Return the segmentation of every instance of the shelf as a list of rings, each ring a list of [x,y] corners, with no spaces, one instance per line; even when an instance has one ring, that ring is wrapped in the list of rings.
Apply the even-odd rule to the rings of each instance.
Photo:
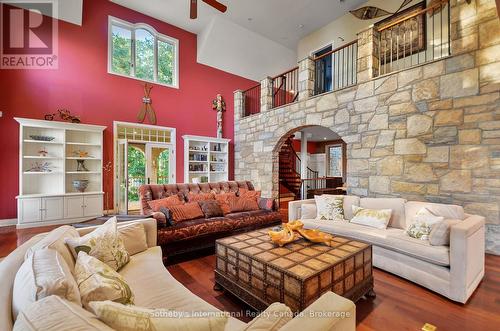
[[[48,144],[63,145],[63,143],[62,142],[54,141],[45,141],[35,140],[25,139],[24,142],[27,143],[35,143],[44,144]]]
[[[101,160],[100,158],[90,157],[66,157],[67,160]]]
[[[215,164],[225,164],[228,162],[222,161],[210,161],[210,163]]]
[[[210,151],[210,153],[217,154],[227,154],[227,152],[223,151],[224,152],[218,151]]]
[[[23,156],[23,158],[28,159],[54,159],[63,160],[63,158],[62,157],[50,156]]]
[[[206,174],[209,172],[207,171],[189,171],[190,174]]]
[[[30,171],[27,171],[23,172],[23,174],[28,175],[47,175],[56,174],[60,174],[63,172],[36,172]]]
[[[201,153],[206,154],[208,153],[208,151],[196,150],[194,150],[190,149],[189,152]]]
[[[228,172],[226,171],[210,171],[210,173],[215,174],[224,174]]]
[[[101,172],[99,171],[67,171],[66,174],[101,174]]]
[[[82,193],[78,192],[64,193],[65,192],[57,193],[42,194],[44,193],[37,194],[30,194],[20,195],[16,196],[16,199],[31,198],[49,197],[66,196],[87,195],[102,195],[105,193],[101,191],[87,191]]]
[[[66,145],[70,145],[85,146],[94,146],[101,147],[101,144],[99,143],[91,143],[75,142],[66,142]]]
[[[208,161],[201,161],[189,160],[190,163],[208,163]]]

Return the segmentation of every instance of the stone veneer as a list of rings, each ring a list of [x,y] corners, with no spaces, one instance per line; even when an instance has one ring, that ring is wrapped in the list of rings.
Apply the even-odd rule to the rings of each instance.
[[[452,56],[447,58],[369,80],[352,87],[314,97],[303,98],[297,102],[283,107],[264,111],[259,114],[242,118],[239,110],[235,116],[235,176],[237,180],[251,180],[264,196],[278,197],[278,151],[287,136],[305,126],[320,125],[329,128],[341,136],[347,144],[347,181],[349,194],[376,197],[401,197],[406,199],[463,205],[467,213],[485,215],[488,224],[487,249],[500,253],[500,44],[500,23],[494,0],[473,0],[471,5],[451,0],[451,16]],[[236,97],[235,108],[241,103],[241,95]]]

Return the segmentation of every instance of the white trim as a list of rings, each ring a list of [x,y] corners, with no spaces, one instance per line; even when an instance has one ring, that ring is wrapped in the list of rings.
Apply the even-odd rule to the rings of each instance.
[[[143,23],[138,23],[134,24],[112,16],[108,16],[108,43],[107,70],[108,74],[151,83],[172,88],[179,89],[179,40],[169,36],[162,34],[150,25]],[[149,80],[135,77],[135,31],[138,29],[142,29],[146,30],[152,34],[154,38],[154,80]],[[112,26],[118,26],[131,31],[131,40],[132,44],[131,51],[131,74],[127,75],[116,73],[112,71]],[[169,43],[174,46],[174,51],[173,80],[172,84],[163,83],[158,81],[158,41]]]
[[[17,218],[12,218],[14,219],[6,219],[0,220],[0,227],[2,227],[13,226],[17,224]]]

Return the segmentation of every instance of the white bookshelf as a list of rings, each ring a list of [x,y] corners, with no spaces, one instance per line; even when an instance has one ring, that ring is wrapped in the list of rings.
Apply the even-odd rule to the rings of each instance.
[[[102,126],[68,123],[64,122],[38,120],[22,118],[14,118],[20,125],[20,159],[18,207],[18,228],[41,226],[52,224],[74,223],[94,218],[103,214],[103,190],[102,167],[103,145],[103,132],[106,127]],[[85,192],[79,192],[73,186],[73,180],[88,180],[89,184]],[[77,160],[83,160],[88,171],[78,171]],[[44,163],[48,164],[48,169],[34,171],[35,165]],[[37,136],[54,137],[49,141],[43,141]],[[77,151],[89,153],[83,157],[75,155]]]
[[[229,145],[230,139],[218,138],[200,136],[184,135],[184,183],[203,182],[214,182],[227,181],[229,177]]]

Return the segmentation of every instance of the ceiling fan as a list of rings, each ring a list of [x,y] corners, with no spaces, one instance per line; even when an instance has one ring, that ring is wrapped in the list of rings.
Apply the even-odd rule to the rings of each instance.
[[[219,11],[223,13],[227,12],[227,6],[221,3],[216,0],[201,0],[205,3]],[[190,18],[192,19],[196,19],[197,17],[197,0],[190,0]]]

